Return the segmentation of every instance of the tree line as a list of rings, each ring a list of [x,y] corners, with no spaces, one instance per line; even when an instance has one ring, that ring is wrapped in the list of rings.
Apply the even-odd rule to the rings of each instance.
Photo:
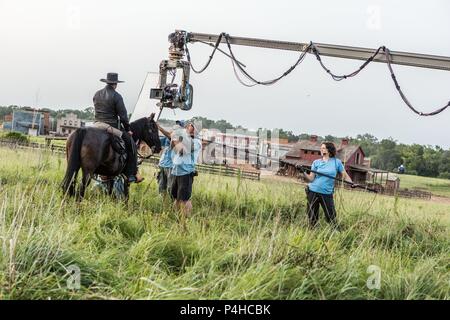
[[[367,157],[371,157],[371,163],[372,167],[391,171],[395,171],[401,163],[406,167],[406,173],[415,175],[450,179],[450,150],[446,150],[438,146],[414,144],[410,145],[399,143],[392,138],[379,140],[371,134],[364,134],[350,139],[350,142],[361,146]]]
[[[400,143],[391,138],[381,140],[370,134],[366,133],[364,134],[359,134],[355,137],[344,137],[349,139],[350,144],[360,145],[366,156],[371,159],[371,167],[389,171],[396,172],[399,166],[403,164],[406,170],[405,173],[415,175],[450,179],[450,150],[446,150],[438,146],[414,144],[410,145]],[[234,126],[230,123],[224,120],[220,120],[216,121],[202,117],[196,117],[191,120],[202,121],[202,127],[207,129],[214,128],[219,130],[225,133],[228,129],[237,130],[246,129],[240,125]],[[289,130],[278,129],[279,139],[287,139],[291,144],[300,140],[306,140],[310,138],[311,134],[304,133],[296,134]],[[330,134],[325,136],[318,136],[318,141],[329,141],[334,142],[338,147],[343,137],[337,137]],[[258,130],[267,131],[269,139],[271,131],[260,127]]]
[[[408,174],[431,177],[436,177],[450,179],[450,150],[446,150],[438,146],[425,145],[415,144],[409,145],[398,142],[392,138],[384,139],[380,140],[371,134],[366,133],[364,134],[359,134],[355,137],[346,137],[350,144],[360,145],[366,156],[371,159],[371,167],[393,172],[397,171],[398,167],[403,164]],[[291,142],[295,142],[301,140],[309,139],[310,135],[305,133],[296,135],[291,132],[280,129],[280,138],[286,138]],[[318,141],[329,141],[334,142],[338,146],[343,138],[330,135],[322,136],[318,136]]]

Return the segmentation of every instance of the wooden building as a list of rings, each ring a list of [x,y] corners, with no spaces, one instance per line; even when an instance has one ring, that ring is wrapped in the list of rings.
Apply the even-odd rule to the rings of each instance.
[[[293,145],[290,151],[285,156],[281,158],[280,171],[281,174],[295,177],[299,177],[299,172],[296,168],[297,165],[302,165],[306,167],[311,168],[313,161],[322,158],[320,151],[321,142],[318,141],[318,137],[316,135],[312,135],[309,140],[302,140]],[[368,176],[369,168],[364,161],[365,155],[363,149],[358,145],[350,145],[348,139],[342,139],[340,144],[336,146],[337,148],[337,153],[336,157],[342,161],[347,172],[355,183],[366,183]]]

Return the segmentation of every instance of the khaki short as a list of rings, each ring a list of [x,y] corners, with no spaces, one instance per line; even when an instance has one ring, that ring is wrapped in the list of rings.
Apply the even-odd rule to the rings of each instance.
[[[93,126],[97,128],[104,129],[108,132],[111,133],[116,136],[121,137],[122,137],[123,132],[121,130],[117,129],[106,123],[100,122],[94,122],[94,124]]]

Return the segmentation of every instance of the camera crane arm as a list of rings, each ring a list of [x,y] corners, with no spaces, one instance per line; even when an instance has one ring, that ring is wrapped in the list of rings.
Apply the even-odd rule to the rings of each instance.
[[[158,118],[163,108],[190,110],[193,104],[193,88],[189,81],[189,75],[191,67],[187,44],[199,42],[214,46],[214,50],[210,57],[208,62],[202,70],[193,72],[200,73],[206,69],[220,43],[224,43],[244,46],[294,51],[314,54],[326,71],[336,80],[341,80],[355,75],[365,67],[369,62],[373,61],[387,64],[396,87],[405,103],[416,113],[423,116],[434,115],[446,109],[450,104],[430,113],[423,113],[414,109],[402,92],[391,67],[392,64],[450,71],[450,57],[395,51],[390,51],[384,46],[377,49],[317,43],[301,43],[284,41],[239,37],[233,37],[223,33],[218,35],[201,33],[190,33],[185,31],[177,30],[169,35],[169,59],[161,62],[158,88],[151,89],[150,98],[161,100],[158,104],[160,111]],[[320,56],[327,56],[340,58],[366,61],[358,70],[349,75],[339,76],[334,75],[321,62]],[[182,80],[180,85],[174,84],[173,80],[178,69],[182,69]],[[235,59],[230,49],[231,56],[226,54],[242,68],[243,64]],[[172,82],[168,83],[168,75],[173,75]],[[188,61],[182,60],[187,52]],[[262,85],[268,82],[257,82]],[[288,73],[287,71],[282,77]]]
[[[395,64],[417,67],[450,71],[450,57],[395,51],[390,51],[391,58],[390,63]],[[320,55],[347,59],[366,60],[370,58],[376,51],[376,49],[329,44],[313,43],[320,53]],[[308,48],[309,44],[303,43],[261,39],[229,36],[229,40],[230,44],[253,47],[303,52]],[[197,33],[187,33],[187,42],[199,42],[216,43],[220,35]],[[385,55],[380,53],[374,57],[373,61],[378,62],[387,63]],[[221,43],[225,43],[227,41],[222,36]],[[313,53],[311,48],[308,53]]]

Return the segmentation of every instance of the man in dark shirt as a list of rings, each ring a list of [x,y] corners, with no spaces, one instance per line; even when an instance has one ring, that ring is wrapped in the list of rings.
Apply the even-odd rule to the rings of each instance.
[[[95,121],[105,123],[114,128],[122,130],[122,139],[124,140],[127,150],[127,162],[123,172],[128,177],[128,181],[139,183],[144,179],[136,176],[137,172],[137,157],[136,146],[132,138],[132,135],[126,109],[121,95],[116,90],[117,84],[124,82],[118,80],[118,73],[108,73],[106,79],[99,80],[108,84],[102,89],[96,92],[93,99],[95,110]]]

